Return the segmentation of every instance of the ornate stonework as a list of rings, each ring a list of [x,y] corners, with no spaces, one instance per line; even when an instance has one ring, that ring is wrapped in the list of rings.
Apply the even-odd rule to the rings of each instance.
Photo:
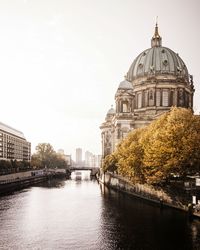
[[[164,112],[169,111],[172,106],[189,108],[193,109],[193,96],[194,92],[193,77],[189,75],[186,65],[177,53],[166,47],[162,47],[162,40],[158,32],[158,27],[156,23],[155,32],[151,40],[151,47],[138,55],[130,67],[124,81],[120,83],[115,96],[115,109],[111,108],[107,113],[105,121],[100,127],[102,134],[102,154],[103,158],[114,151],[117,145],[127,134],[127,133],[133,129],[148,125],[153,120],[159,117]]]

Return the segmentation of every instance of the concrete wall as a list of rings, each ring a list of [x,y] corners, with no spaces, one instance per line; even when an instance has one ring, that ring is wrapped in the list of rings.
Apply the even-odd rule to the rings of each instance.
[[[11,180],[12,180],[20,178],[30,177],[31,176],[31,172],[34,172],[32,171],[29,171],[25,172],[16,173],[5,175],[0,176],[0,181]]]
[[[111,188],[130,194],[135,196],[139,198],[145,199],[159,204],[161,205],[165,205],[183,210],[187,211],[188,207],[188,203],[184,203],[180,201],[180,199],[172,197],[171,195],[161,188],[156,188],[152,186],[145,184],[144,185],[140,184],[133,184],[126,179],[122,177],[112,173],[108,172],[104,173],[101,173],[99,181]]]

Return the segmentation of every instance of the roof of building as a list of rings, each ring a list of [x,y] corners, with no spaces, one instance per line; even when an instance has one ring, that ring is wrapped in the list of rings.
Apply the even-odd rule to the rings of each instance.
[[[1,122],[0,123],[0,130],[4,131],[16,136],[21,137],[19,138],[25,139],[25,138],[24,134],[20,131],[13,128]]]
[[[108,110],[107,115],[114,115],[116,113],[114,108],[113,107],[112,105],[111,108]]]
[[[132,83],[126,80],[125,80],[121,82],[120,83],[118,89],[133,89]]]
[[[127,74],[127,80],[132,81],[137,78],[140,77],[147,75],[168,74],[170,74],[188,79],[188,72],[187,68],[185,64],[178,54],[171,50],[171,49],[162,46],[162,39],[159,34],[158,31],[158,27],[156,23],[155,31],[154,35],[151,40],[151,48],[149,48],[140,53],[133,62]]]

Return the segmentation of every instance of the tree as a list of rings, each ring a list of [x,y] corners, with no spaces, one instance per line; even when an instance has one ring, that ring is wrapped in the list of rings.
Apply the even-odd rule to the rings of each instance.
[[[37,164],[43,168],[48,167],[46,168],[50,167],[52,160],[55,154],[55,152],[52,146],[48,143],[39,143],[36,147],[36,153],[34,155],[33,160],[39,163]]]
[[[114,152],[113,154],[107,155],[104,160],[103,167],[103,171],[109,171],[113,172],[117,170],[117,166],[116,163],[117,165],[117,160],[116,155]]]
[[[56,153],[53,148],[49,143],[41,143],[36,146],[36,153],[32,155],[31,160],[31,165],[32,167],[43,168],[47,167],[48,168],[68,168],[67,162],[65,160],[62,156],[62,155]]]
[[[200,160],[199,156],[200,154],[200,119],[198,116],[194,116],[191,110],[187,109],[179,108],[173,108],[170,112],[166,113],[159,119],[155,121],[149,126],[144,135],[142,141],[144,151],[143,166],[143,170],[145,174],[147,182],[153,183],[158,182],[169,177],[173,173],[178,174],[182,176],[198,171]]]
[[[133,130],[119,145],[114,153],[106,157],[104,163],[104,170],[117,170],[119,174],[128,178],[133,182],[155,184],[165,180],[173,174],[177,174],[183,177],[189,174],[194,174],[200,170],[200,116],[193,115],[192,110],[181,108],[172,108],[170,111],[164,114],[145,128]]]
[[[118,173],[129,178],[131,181],[136,182],[143,182],[144,180],[144,176],[142,170],[143,149],[141,142],[141,138],[143,133],[145,132],[145,128],[141,128],[141,129],[134,130],[131,132],[129,134],[125,140],[121,142],[122,143],[118,146],[117,151],[116,157],[118,160],[117,164],[118,168]]]

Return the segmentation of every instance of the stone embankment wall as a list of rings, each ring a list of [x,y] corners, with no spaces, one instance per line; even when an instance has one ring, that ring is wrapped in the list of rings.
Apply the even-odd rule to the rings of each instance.
[[[0,176],[0,181],[10,180],[14,180],[19,178],[23,178],[30,177],[32,172],[33,171],[28,171],[26,172],[22,172],[16,173],[5,175]]]
[[[135,196],[139,198],[145,199],[163,206],[163,205],[167,206],[172,207],[186,211],[188,211],[188,204],[186,204],[182,203],[181,199],[175,198],[175,196],[173,197],[166,192],[162,189],[160,188],[156,188],[152,186],[144,184],[145,185],[139,184],[133,184],[126,179],[122,177],[112,173],[108,172],[104,173],[101,173],[100,176],[99,181],[111,188],[130,194]]]
[[[44,176],[35,176],[25,177],[17,179],[11,180],[5,180],[0,182],[0,195],[2,194],[6,194],[11,192],[25,188],[35,184],[43,182],[48,179],[48,176],[46,175],[42,175]]]

